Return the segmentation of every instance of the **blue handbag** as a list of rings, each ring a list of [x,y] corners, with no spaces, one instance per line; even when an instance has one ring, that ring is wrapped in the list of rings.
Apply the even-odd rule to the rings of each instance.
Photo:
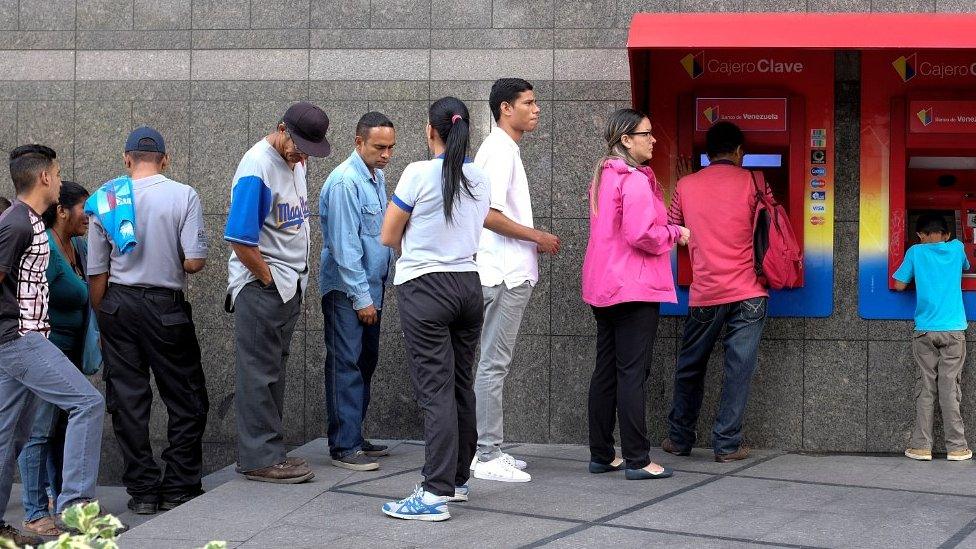
[[[86,375],[92,375],[98,372],[102,365],[102,356],[100,346],[100,335],[97,323],[96,317],[93,312],[89,308],[84,344],[84,348],[81,371]]]
[[[101,368],[103,362],[100,345],[100,334],[96,316],[93,310],[89,307],[87,313],[87,317],[82,360],[82,372],[86,375],[92,375],[98,372]],[[73,237],[72,243],[79,257],[79,261],[83,266],[87,267],[87,241],[82,237]],[[86,284],[89,278],[85,276]]]

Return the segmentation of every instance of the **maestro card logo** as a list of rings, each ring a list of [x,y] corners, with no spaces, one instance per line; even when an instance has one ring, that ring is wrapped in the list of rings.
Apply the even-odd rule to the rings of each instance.
[[[934,121],[933,114],[933,108],[929,108],[920,110],[915,114],[924,126],[928,126]]]
[[[704,72],[704,51],[694,54],[688,53],[680,62],[684,69],[692,79],[698,79]]]
[[[892,64],[894,68],[904,82],[908,82],[916,76],[917,72],[916,68],[918,64],[917,61],[917,53],[907,56],[902,56],[896,59]]]

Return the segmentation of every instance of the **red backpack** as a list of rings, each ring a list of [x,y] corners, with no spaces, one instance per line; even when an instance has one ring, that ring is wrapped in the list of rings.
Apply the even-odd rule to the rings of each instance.
[[[801,251],[785,209],[773,199],[767,183],[760,173],[759,177],[763,180],[764,192],[760,190],[756,172],[751,172],[756,193],[757,203],[754,219],[754,267],[761,284],[773,289],[787,289],[800,287],[803,276],[803,260]]]

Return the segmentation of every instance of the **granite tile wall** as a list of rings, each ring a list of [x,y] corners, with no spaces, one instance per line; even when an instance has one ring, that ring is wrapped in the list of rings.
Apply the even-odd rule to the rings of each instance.
[[[195,186],[203,201],[213,251],[208,269],[192,278],[189,289],[205,357],[212,406],[206,440],[208,469],[227,464],[234,459],[233,318],[221,310],[228,252],[221,239],[232,174],[243,151],[270,130],[288,103],[309,98],[330,112],[335,156],[310,163],[309,182],[312,210],[317,213],[317,194],[327,173],[351,151],[355,121],[368,109],[383,110],[399,129],[396,155],[387,172],[391,190],[407,162],[427,157],[422,133],[429,100],[451,93],[466,100],[472,112],[475,147],[491,127],[487,97],[492,79],[513,74],[534,81],[543,112],[541,127],[525,139],[523,151],[539,226],[549,227],[564,240],[560,255],[541,259],[542,277],[526,315],[507,394],[506,436],[511,441],[584,442],[586,389],[594,355],[595,324],[579,296],[579,272],[587,235],[585,188],[607,113],[631,101],[624,45],[632,13],[648,11],[976,11],[974,2],[954,0],[567,0],[406,0],[392,3],[363,0],[36,0],[29,2],[0,1],[0,154],[31,140],[57,148],[65,176],[91,188],[122,171],[120,149],[129,128],[150,123],[165,133],[173,159],[170,176]],[[859,58],[856,53],[837,53],[837,173],[834,316],[827,319],[772,319],[768,324],[746,423],[747,440],[759,446],[811,451],[896,452],[905,444],[910,426],[913,366],[906,350],[910,323],[864,321],[857,316],[856,274],[858,222]],[[288,369],[287,440],[295,445],[324,434],[322,319],[314,276]],[[395,300],[390,291],[384,313],[382,353],[367,430],[370,436],[420,438],[422,429],[407,374]],[[651,367],[648,404],[649,430],[655,442],[663,436],[682,319],[662,319]],[[701,424],[702,444],[707,444],[721,379],[721,348],[713,356]],[[105,431],[103,482],[118,482],[119,467],[111,429]],[[973,374],[964,375],[964,413],[976,430]],[[155,406],[153,439],[165,440],[165,409]],[[1,170],[0,195],[13,194],[8,172]],[[312,248],[322,246],[316,222]]]

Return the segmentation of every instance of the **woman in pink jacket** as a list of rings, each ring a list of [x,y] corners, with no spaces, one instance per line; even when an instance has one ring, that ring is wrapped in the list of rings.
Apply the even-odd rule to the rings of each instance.
[[[653,153],[652,125],[647,115],[631,109],[620,109],[610,116],[605,136],[608,145],[607,154],[597,163],[590,191],[590,234],[582,274],[582,299],[592,307],[597,325],[597,362],[589,386],[588,415],[591,460],[589,469],[592,474],[624,470],[628,480],[639,480],[671,477],[673,471],[650,461],[646,425],[646,382],[658,321],[660,302],[676,302],[669,251],[677,244],[686,244],[691,233],[684,227],[669,224],[660,186],[647,164]],[[613,435],[615,416],[619,418],[623,458],[615,456]]]

